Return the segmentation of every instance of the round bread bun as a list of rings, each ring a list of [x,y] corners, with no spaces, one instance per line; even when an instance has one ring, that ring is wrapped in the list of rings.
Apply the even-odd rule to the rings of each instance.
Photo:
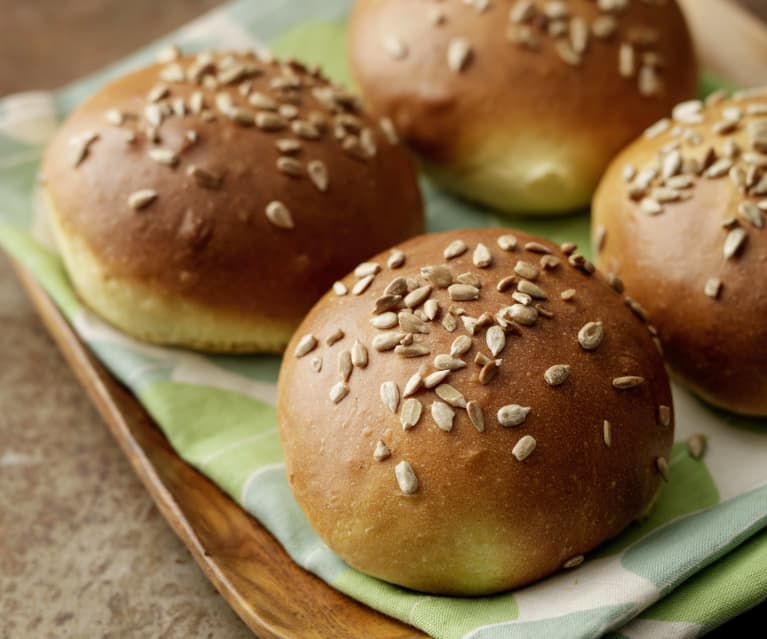
[[[540,0],[424,2],[408,0],[358,0],[351,19],[349,51],[353,72],[367,105],[377,114],[391,118],[402,138],[418,153],[431,176],[443,186],[467,198],[509,213],[564,213],[587,206],[604,169],[618,151],[676,103],[695,95],[696,67],[688,29],[675,0],[648,2],[636,0],[597,3],[593,0],[545,1]]]
[[[601,268],[622,278],[627,292],[643,307],[657,330],[667,360],[678,378],[710,403],[737,413],[767,416],[767,232],[764,228],[767,209],[767,88],[739,93],[731,100],[721,93],[712,94],[704,104],[695,100],[675,107],[672,118],[661,120],[616,158],[606,174],[595,197],[593,213],[595,251]]]
[[[289,345],[279,378],[277,410],[288,478],[296,498],[317,533],[345,562],[367,574],[416,590],[454,595],[482,595],[518,587],[580,562],[585,554],[645,514],[654,502],[666,472],[673,438],[672,395],[663,362],[646,327],[583,256],[532,236],[495,229],[474,229],[419,236],[361,265],[312,309]]]
[[[186,57],[171,49],[164,62],[124,75],[99,91],[70,115],[48,147],[44,162],[45,189],[52,225],[73,284],[86,305],[128,334],[149,341],[215,351],[281,351],[301,319],[332,282],[370,254],[423,231],[423,211],[414,165],[407,150],[393,138],[390,125],[367,116],[354,96],[295,62],[281,63],[253,53],[206,53]]]

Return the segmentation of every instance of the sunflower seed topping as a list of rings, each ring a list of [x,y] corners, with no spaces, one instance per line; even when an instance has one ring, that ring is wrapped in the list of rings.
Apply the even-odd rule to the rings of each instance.
[[[547,369],[544,374],[544,379],[548,385],[555,387],[564,384],[570,376],[570,365],[557,364]]]
[[[400,420],[403,430],[408,430],[416,426],[420,420],[422,413],[422,405],[420,401],[412,397],[405,400],[400,411]]]
[[[563,569],[573,569],[583,564],[585,559],[582,554],[573,557],[567,560],[563,565]]]
[[[412,344],[410,345],[399,345],[394,348],[396,354],[404,358],[414,358],[426,356],[430,354],[430,350],[428,346],[421,344]]]
[[[353,369],[350,352],[346,350],[339,353],[338,358],[338,366],[339,372],[343,381],[348,381],[352,373]]]
[[[150,206],[158,197],[158,193],[152,189],[142,189],[131,193],[128,199],[128,204],[131,209],[136,210],[141,210]]]
[[[351,352],[351,360],[354,367],[361,368],[366,368],[368,364],[368,350],[359,340],[355,340]]]
[[[332,387],[329,393],[329,397],[334,404],[336,404],[343,400],[348,394],[350,390],[349,386],[345,382],[339,381]]]
[[[409,308],[416,308],[422,304],[427,299],[431,293],[432,289],[432,285],[426,285],[419,287],[407,294],[404,299],[404,304]]]
[[[605,419],[603,422],[603,441],[607,447],[612,447],[612,427],[610,421]]]
[[[665,482],[668,482],[670,478],[670,472],[669,465],[665,457],[661,457],[656,458],[656,467],[659,473]]]
[[[333,285],[333,289],[334,293],[338,296],[343,296],[347,294],[348,290],[345,284],[340,281],[336,281]]]
[[[503,350],[506,344],[506,340],[504,331],[500,326],[494,325],[489,328],[486,333],[486,341],[489,349],[493,356],[498,356]]]
[[[395,475],[399,489],[402,493],[407,495],[414,494],[418,489],[419,483],[416,475],[411,465],[406,461],[400,461],[395,468]]]
[[[580,329],[578,335],[578,341],[582,348],[589,351],[594,351],[600,346],[604,338],[604,327],[602,322],[599,321],[595,322],[589,322]]]
[[[736,256],[745,244],[748,235],[746,230],[741,227],[737,227],[729,231],[724,243],[723,254],[725,259],[730,259]]]
[[[480,242],[476,247],[472,256],[473,264],[479,268],[486,268],[490,266],[492,262],[492,256],[488,248]]]
[[[393,249],[387,261],[387,267],[390,269],[395,269],[400,268],[404,264],[405,260],[405,255],[403,251],[397,249]]]
[[[393,332],[387,332],[375,336],[372,341],[373,349],[379,352],[390,351],[399,345],[400,341],[403,337],[403,333]]]
[[[437,396],[449,405],[453,407],[461,408],[465,408],[467,404],[464,396],[459,391],[449,384],[441,384],[436,387],[435,392]]]
[[[424,303],[424,307],[423,311],[429,321],[434,320],[437,316],[439,312],[439,304],[437,300],[433,299],[429,299]]]
[[[344,330],[338,328],[326,338],[326,345],[331,346],[342,339],[345,335]]]
[[[465,284],[453,284],[448,289],[448,294],[451,300],[456,301],[469,301],[479,299],[479,288]]]
[[[384,38],[383,43],[385,49],[390,56],[395,59],[398,60],[404,59],[408,54],[408,46],[399,38],[391,35]]]
[[[380,396],[383,403],[392,413],[396,413],[399,405],[400,396],[398,387],[396,383],[392,381],[386,381],[380,385]]]
[[[576,295],[576,290],[571,288],[565,290],[561,292],[560,296],[563,301],[570,301],[574,299]]]
[[[698,460],[704,456],[707,448],[707,441],[705,436],[700,434],[696,434],[687,439],[687,449],[689,454],[693,459]]]
[[[498,423],[505,428],[508,428],[518,426],[525,422],[528,416],[531,411],[531,407],[525,407],[515,404],[511,404],[502,407],[497,414]]]
[[[521,293],[529,296],[534,299],[545,300],[547,296],[543,289],[526,279],[521,279],[517,285],[517,291]]]
[[[426,323],[413,313],[408,311],[401,311],[398,315],[398,322],[401,329],[408,333],[414,333],[425,334],[429,333],[429,329]]]
[[[528,326],[534,325],[537,321],[538,317],[538,311],[533,307],[520,304],[514,304],[508,308],[508,314],[511,320],[523,325]]]
[[[622,377],[617,377],[612,380],[612,386],[617,389],[624,390],[632,389],[644,383],[645,379],[640,376],[620,376]]]
[[[447,404],[441,401],[434,401],[431,406],[431,415],[436,425],[442,430],[449,433],[452,430],[455,413],[453,409]]]
[[[521,462],[528,458],[534,451],[537,443],[535,439],[529,435],[525,435],[517,442],[512,450],[512,454],[517,460]]]
[[[500,248],[505,251],[514,251],[518,244],[518,239],[514,235],[506,234],[501,236],[497,239],[497,243]]]
[[[445,249],[443,253],[445,259],[448,260],[458,257],[467,251],[468,247],[464,241],[458,239],[451,242]]]
[[[763,218],[760,210],[756,204],[748,201],[743,201],[738,208],[738,213],[753,226],[761,229],[764,225]]]
[[[720,295],[723,286],[723,282],[718,278],[711,278],[706,281],[704,289],[705,295],[713,299],[718,299]]]
[[[466,367],[466,362],[458,358],[453,357],[447,354],[441,354],[436,356],[433,363],[436,369],[441,370],[447,370],[452,371],[461,369]]]
[[[389,458],[391,456],[391,452],[389,448],[385,445],[383,441],[378,440],[374,451],[373,456],[376,461],[382,461]]]
[[[440,370],[442,371],[437,371],[428,375],[424,378],[423,383],[424,388],[429,389],[434,388],[443,382],[449,375],[451,371],[449,370]]]
[[[438,288],[448,288],[453,281],[453,276],[451,272],[447,267],[441,266],[426,266],[421,269],[421,274],[425,277]]]
[[[454,72],[459,73],[465,69],[469,62],[472,54],[472,49],[470,44],[467,39],[460,37],[454,37],[449,41],[447,52],[447,63],[450,70]]]

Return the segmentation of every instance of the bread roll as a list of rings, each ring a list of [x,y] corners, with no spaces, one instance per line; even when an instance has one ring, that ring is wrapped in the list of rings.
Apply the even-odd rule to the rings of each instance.
[[[582,256],[526,234],[485,228],[421,236],[370,259],[316,304],[290,343],[279,378],[277,410],[288,478],[296,498],[315,530],[342,559],[365,573],[415,590],[454,595],[481,595],[518,587],[580,562],[583,555],[646,513],[659,492],[674,436],[671,394],[665,368],[646,326]]]
[[[414,167],[406,150],[392,139],[390,124],[368,117],[352,94],[329,83],[319,73],[292,62],[281,63],[250,53],[205,53],[185,58],[173,52],[168,60],[128,74],[107,85],[71,114],[51,143],[44,157],[45,188],[53,225],[68,271],[80,297],[89,307],[126,333],[149,341],[216,351],[280,351],[308,309],[329,285],[366,256],[422,231],[423,213]]]
[[[671,117],[661,120],[624,151],[609,168],[596,195],[593,212],[595,243],[600,267],[622,278],[628,294],[641,304],[658,333],[667,360],[678,378],[709,402],[734,412],[759,416],[767,415],[767,239],[764,228],[767,209],[767,89],[745,91],[728,100],[722,92],[711,95],[704,103],[693,101],[677,105]]]
[[[351,19],[349,53],[354,76],[370,109],[392,120],[403,139],[419,154],[428,172],[443,186],[471,200],[511,213],[562,213],[586,207],[608,162],[620,149],[676,103],[695,95],[696,67],[688,29],[675,0],[647,2],[636,0],[597,2],[593,0],[545,1],[540,0],[441,2],[402,0],[358,0]]]

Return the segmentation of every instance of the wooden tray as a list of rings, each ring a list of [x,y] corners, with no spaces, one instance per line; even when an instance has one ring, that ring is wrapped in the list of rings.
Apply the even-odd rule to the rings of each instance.
[[[164,516],[217,589],[249,627],[264,639],[364,638],[369,639],[422,638],[426,636],[411,627],[391,619],[335,591],[294,563],[272,536],[205,477],[181,460],[135,398],[90,354],[42,288],[22,267],[15,265],[18,276],[46,326]],[[767,29],[752,17],[727,0],[680,0],[687,10],[704,65],[734,83],[748,85],[767,84]],[[714,49],[700,45],[707,42],[717,43]]]

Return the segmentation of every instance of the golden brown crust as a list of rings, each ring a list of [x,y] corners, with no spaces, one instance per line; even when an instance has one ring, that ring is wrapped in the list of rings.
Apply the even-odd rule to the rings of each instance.
[[[353,72],[368,106],[377,114],[391,117],[402,137],[421,157],[441,182],[469,198],[512,212],[562,212],[586,205],[607,163],[622,147],[677,102],[695,94],[696,70],[689,34],[681,12],[673,0],[658,6],[634,0],[627,11],[617,14],[617,32],[605,40],[591,35],[578,67],[564,62],[556,48],[568,39],[549,37],[540,11],[528,22],[515,25],[509,20],[509,2],[493,2],[481,13],[466,2],[413,2],[409,0],[357,0],[350,27],[350,56]],[[658,72],[664,87],[659,95],[640,95],[636,71],[629,79],[619,75],[619,49],[622,43],[641,41],[649,36],[653,44],[636,44],[637,70],[644,51],[656,54],[664,61]],[[448,69],[447,51],[454,38],[464,38],[471,44],[471,54],[461,73]],[[600,13],[594,0],[574,0],[566,3],[569,15],[584,19],[591,27]],[[519,27],[531,28],[540,46],[536,51],[509,42],[508,31]],[[396,39],[407,51],[399,60],[393,53],[391,39]],[[436,10],[445,15],[442,24],[433,24]]]
[[[394,277],[425,279],[420,267],[446,264],[454,277],[470,271],[482,280],[479,301],[451,302],[475,319],[512,304],[513,286],[499,293],[495,283],[513,273],[518,259],[538,265],[542,255],[522,247],[535,238],[519,232],[517,251],[505,252],[495,242],[504,231],[488,229],[454,231],[415,238],[400,246],[407,258],[402,269],[386,269],[387,253],[372,259],[384,268],[361,296],[328,293],[313,309],[292,340],[280,373],[277,410],[289,479],[296,498],[317,532],[348,564],[380,578],[418,590],[463,595],[495,592],[529,583],[559,569],[565,562],[610,538],[643,513],[658,491],[660,479],[655,460],[669,455],[673,437],[673,418],[661,419],[659,406],[672,406],[669,384],[661,359],[645,326],[629,311],[622,298],[597,274],[590,276],[568,264],[559,248],[542,241],[562,263],[553,269],[543,270],[535,282],[549,297],[541,303],[554,318],[539,317],[534,326],[509,327],[498,376],[484,386],[477,380],[481,368],[472,361],[479,352],[490,355],[486,328],[479,328],[472,338],[461,322],[452,334],[442,326],[451,303],[447,289],[434,289],[430,295],[442,305],[436,320],[426,322],[428,334],[414,334],[414,345],[427,345],[430,355],[414,359],[375,350],[373,339],[388,331],[372,327],[373,305]],[[457,407],[452,431],[439,430],[430,411],[437,391],[421,389],[414,396],[423,408],[418,424],[406,432],[400,424],[406,383],[415,372],[433,373],[435,356],[449,353],[456,337],[469,335],[471,350],[461,357],[468,366],[450,373],[446,382],[483,408],[485,432],[473,427],[466,409]],[[367,367],[353,366],[346,397],[333,404],[328,391],[341,380],[346,351],[353,352],[356,339],[368,349]],[[595,351],[587,351],[578,343],[579,330],[589,321],[602,321],[605,338]],[[514,403],[532,409],[523,424],[502,428],[496,416],[500,407]],[[418,490],[404,495],[395,477],[395,466],[409,461],[418,479]],[[400,397],[396,415],[383,405],[380,386],[389,380],[396,383]],[[569,379],[554,388],[544,380],[544,372],[556,364],[570,365]],[[492,253],[493,265],[483,270],[472,265],[472,251],[482,242]],[[524,436],[534,437],[538,447],[523,461],[516,460],[513,449]],[[442,251],[456,238],[467,242],[469,251],[446,262]],[[619,390],[612,386],[614,377],[641,375],[646,381],[633,389]],[[294,354],[307,333],[316,337],[318,345],[301,358]],[[373,454],[379,439],[391,450],[390,458],[376,462]],[[605,445],[603,420],[611,422],[611,447]],[[330,347],[326,339],[340,329],[344,336]],[[574,299],[565,302],[559,294],[574,287]],[[343,280],[349,290],[357,280],[352,274]]]
[[[594,199],[594,227],[604,234],[603,250],[597,256],[602,269],[615,272],[624,280],[627,292],[641,302],[658,330],[666,358],[679,378],[711,403],[744,414],[767,415],[767,290],[763,284],[767,269],[767,231],[754,224],[764,225],[767,196],[767,141],[761,142],[762,154],[755,149],[753,132],[758,125],[767,130],[767,90],[748,99],[718,101],[699,112],[702,122],[677,122],[658,127],[659,135],[639,138],[611,164]],[[628,182],[622,175],[627,164],[637,171],[657,166],[661,149],[677,144],[686,165],[692,158],[705,159],[697,172],[681,169],[682,181],[689,179],[690,187],[679,189],[681,201],[661,203],[662,212],[651,216],[641,209],[655,209],[653,203],[665,194],[656,190],[665,183],[659,175],[646,190],[637,189],[632,201],[628,191],[637,188],[637,177]],[[724,253],[726,239],[744,231],[748,237],[735,255],[728,258]],[[726,126],[726,115],[735,116],[740,112],[743,118]],[[688,119],[697,120],[695,103],[690,103]],[[744,216],[744,206],[749,206],[754,222]],[[765,166],[751,170],[752,160]],[[700,176],[701,171],[716,174],[720,177]],[[731,168],[726,155],[734,153]],[[684,106],[677,113],[684,120]],[[711,168],[718,161],[721,169]],[[719,292],[715,280],[721,280]]]
[[[326,97],[330,86],[323,78],[296,65],[281,65],[246,54],[216,55],[201,80],[161,81],[160,74],[172,75],[176,64],[189,75],[202,58],[185,57],[168,64],[151,66],[119,78],[97,93],[71,115],[47,149],[44,168],[49,193],[67,230],[83,238],[115,278],[149,287],[161,295],[249,317],[267,314],[277,323],[294,326],[328,286],[366,256],[423,230],[422,206],[413,165],[405,149],[388,141],[378,122],[358,110],[349,96],[336,89],[337,101]],[[287,106],[297,101],[299,120],[319,115],[327,122],[318,140],[306,139],[287,128],[271,133],[235,120],[272,112],[252,105],[242,92],[261,93]],[[375,156],[358,157],[344,150],[336,135],[335,116],[317,97],[317,90],[349,124],[342,132],[348,138],[360,123],[376,146]],[[183,109],[184,115],[169,113],[157,128],[158,142],[151,142],[147,95],[164,83],[168,89],[155,103],[162,109]],[[294,229],[282,228],[270,222],[264,210],[274,200],[282,202],[292,214]],[[309,161],[322,161],[328,174],[328,186],[323,193],[306,174]],[[91,131],[98,133],[75,167],[73,141]],[[146,188],[158,193],[144,208],[130,208],[129,196]],[[211,85],[215,73],[231,72],[238,65],[247,71],[231,84]],[[298,160],[299,178],[281,172],[275,164],[281,156]],[[188,174],[192,166],[204,169],[221,183],[204,186]],[[176,154],[174,167],[151,159],[147,154],[164,148]],[[299,152],[280,153],[274,143],[282,138],[300,141]],[[193,105],[198,91],[203,93],[203,108]],[[301,89],[277,89],[279,85],[301,84]],[[227,97],[241,110],[236,114],[226,103]],[[126,144],[127,133],[134,133],[135,141]],[[193,130],[196,141],[185,138]]]

